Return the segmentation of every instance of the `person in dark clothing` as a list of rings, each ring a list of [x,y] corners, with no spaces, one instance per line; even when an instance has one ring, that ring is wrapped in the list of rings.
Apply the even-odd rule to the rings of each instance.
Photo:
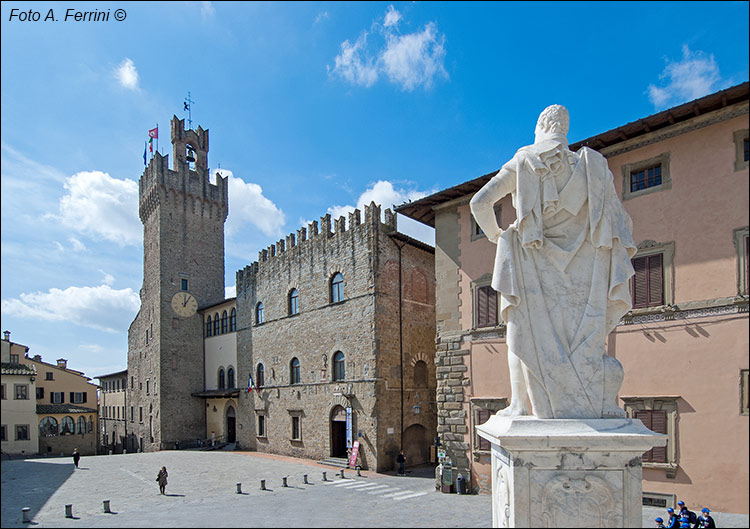
[[[167,480],[168,474],[167,470],[164,465],[160,470],[157,475],[156,481],[159,483],[160,493],[164,495],[165,493],[165,488],[168,482]]]
[[[400,475],[404,475],[405,473],[404,467],[405,463],[405,459],[404,452],[403,450],[400,450],[396,460],[399,465],[398,474]]]
[[[667,529],[674,529],[679,528],[679,516],[675,513],[673,508],[669,507],[667,510],[669,514],[669,519],[666,525]]]
[[[75,466],[75,468],[78,468],[79,466],[80,454],[77,449],[75,447],[72,455]]]
[[[690,529],[691,527],[690,520],[689,522],[689,517],[686,515],[681,515],[679,519],[679,525],[680,529]]]
[[[665,526],[663,523],[663,519],[660,517],[656,517],[655,520],[657,529],[661,529],[666,527]]]
[[[700,528],[715,529],[716,527],[714,519],[710,515],[710,509],[704,507],[702,510],[702,515],[698,519],[698,527]]]
[[[681,517],[686,516],[688,519],[690,525],[688,527],[694,528],[698,526],[698,518],[695,512],[689,510],[683,500],[677,503],[680,508],[680,512],[679,516]]]

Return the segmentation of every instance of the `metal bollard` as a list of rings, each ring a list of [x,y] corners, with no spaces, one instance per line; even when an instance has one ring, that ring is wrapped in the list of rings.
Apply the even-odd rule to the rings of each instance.
[[[238,494],[242,494],[241,485],[241,483],[237,483],[236,486],[236,493]]]
[[[106,513],[111,513],[110,506],[110,500],[103,500],[103,512]]]
[[[73,518],[72,509],[72,504],[66,504],[65,507],[65,517],[68,518]]]
[[[23,520],[22,518],[23,523],[30,523],[31,521],[30,512],[30,508],[28,507],[24,507],[23,509],[22,507],[22,512]]]
[[[340,476],[343,480],[345,477],[344,468],[342,468],[340,474]]]
[[[362,467],[358,466],[356,468],[356,474],[357,476],[361,476],[361,468]]]
[[[125,449],[123,449],[123,454],[127,454],[127,450]]]
[[[262,490],[266,490],[266,481],[264,480],[260,480],[260,489]]]
[[[304,484],[308,484],[308,475],[306,474],[304,475],[303,476],[303,480]]]
[[[322,481],[327,481],[326,472],[324,472],[326,471],[322,472]]]
[[[283,477],[282,480],[282,487],[288,487],[287,482],[287,477]]]

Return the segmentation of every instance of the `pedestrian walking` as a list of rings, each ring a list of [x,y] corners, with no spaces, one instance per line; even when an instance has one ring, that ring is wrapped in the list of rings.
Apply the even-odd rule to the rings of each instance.
[[[698,517],[695,512],[689,510],[687,506],[684,501],[678,501],[678,505],[680,508],[680,512],[679,516],[682,517],[686,516],[690,525],[688,527],[694,528],[698,526]]]
[[[78,448],[74,448],[72,455],[75,466],[75,468],[78,468],[79,466],[80,454],[77,449]]]
[[[403,476],[405,473],[404,467],[406,458],[405,458],[403,449],[402,451],[401,449],[396,460],[399,466],[398,473],[398,474]]]
[[[168,474],[167,470],[164,465],[159,471],[157,475],[156,480],[159,484],[160,492],[163,496],[165,493],[165,488],[168,482],[167,480]]]
[[[665,525],[663,523],[663,519],[660,517],[656,517],[655,520],[657,529],[665,529]]]
[[[698,526],[696,527],[710,529],[715,529],[716,527],[714,519],[710,515],[710,509],[704,507],[702,510],[702,515],[698,517]]]

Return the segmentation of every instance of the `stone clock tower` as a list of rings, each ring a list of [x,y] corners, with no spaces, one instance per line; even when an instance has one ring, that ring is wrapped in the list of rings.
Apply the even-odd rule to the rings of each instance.
[[[204,390],[203,341],[202,316],[195,310],[224,301],[224,225],[228,212],[228,180],[217,175],[215,184],[210,184],[207,161],[209,130],[185,130],[183,121],[174,116],[171,121],[171,140],[173,147],[173,168],[169,170],[168,157],[156,153],[139,179],[139,212],[143,226],[144,270],[140,309],[129,329],[128,338],[128,376],[126,414],[129,450],[152,451],[173,448],[176,442],[205,437],[205,401],[190,394]]]

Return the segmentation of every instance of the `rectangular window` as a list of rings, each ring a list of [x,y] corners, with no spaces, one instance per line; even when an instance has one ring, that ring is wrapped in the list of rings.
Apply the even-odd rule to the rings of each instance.
[[[477,287],[477,305],[476,309],[477,319],[477,328],[496,326],[498,322],[497,307],[497,292],[490,286]]]
[[[28,400],[28,385],[22,384],[24,385],[15,385],[15,400]]]
[[[663,258],[661,253],[659,253],[632,259],[632,263],[635,270],[635,274],[631,281],[632,304],[633,308],[641,308],[646,307],[659,306],[664,304]]]
[[[119,419],[120,417],[120,407],[116,407],[116,418]]]
[[[6,425],[2,425],[0,428],[0,440],[2,441],[6,441],[7,439],[7,429]]]
[[[54,380],[53,373],[48,371],[47,373],[46,371],[45,378],[47,380]]]
[[[497,412],[494,410],[482,409],[478,409],[476,417],[477,417],[477,425],[484,424],[490,417]],[[491,443],[487,440],[480,436],[478,436],[478,441],[477,450],[484,450],[488,451],[491,450]]]
[[[667,434],[667,412],[664,410],[634,410],[633,417],[642,421],[645,426],[656,433]],[[643,462],[667,463],[667,445],[660,447],[656,447],[643,454]]]
[[[37,387],[36,390],[36,398],[39,399],[43,399],[44,397],[44,388],[42,387]]]
[[[181,290],[184,291],[188,291],[188,280],[183,278],[182,280],[181,278]]]
[[[292,416],[292,440],[301,440],[300,417],[298,416]]]
[[[749,413],[748,382],[748,377],[749,369],[742,369],[740,373],[740,413],[744,415],[748,415]]]
[[[260,437],[265,437],[266,435],[265,420],[265,416],[263,415],[258,415],[258,434],[256,434]]]
[[[19,355],[17,354],[10,354],[10,363],[13,364],[18,364],[19,362]]]
[[[661,164],[631,172],[631,183],[630,187],[631,193],[640,190],[661,185],[662,179]]]
[[[64,393],[62,392],[50,392],[50,403],[55,404],[60,404],[64,403]]]
[[[143,423],[143,408],[141,407],[139,407],[139,422]]]
[[[130,421],[133,422],[134,422],[134,406],[131,406],[130,409]]]
[[[149,392],[150,382],[149,380],[146,380],[146,393],[148,396]]]
[[[746,162],[750,161],[750,139],[745,137],[744,142],[744,153],[743,158],[745,162]]]
[[[29,431],[29,425],[16,425],[16,441],[25,440],[30,440]]]
[[[70,392],[70,402],[72,403],[79,404],[86,403],[87,401],[87,397],[86,392]]]
[[[735,156],[734,170],[738,171],[749,168],[750,163],[750,129],[742,129],[734,132]]]

